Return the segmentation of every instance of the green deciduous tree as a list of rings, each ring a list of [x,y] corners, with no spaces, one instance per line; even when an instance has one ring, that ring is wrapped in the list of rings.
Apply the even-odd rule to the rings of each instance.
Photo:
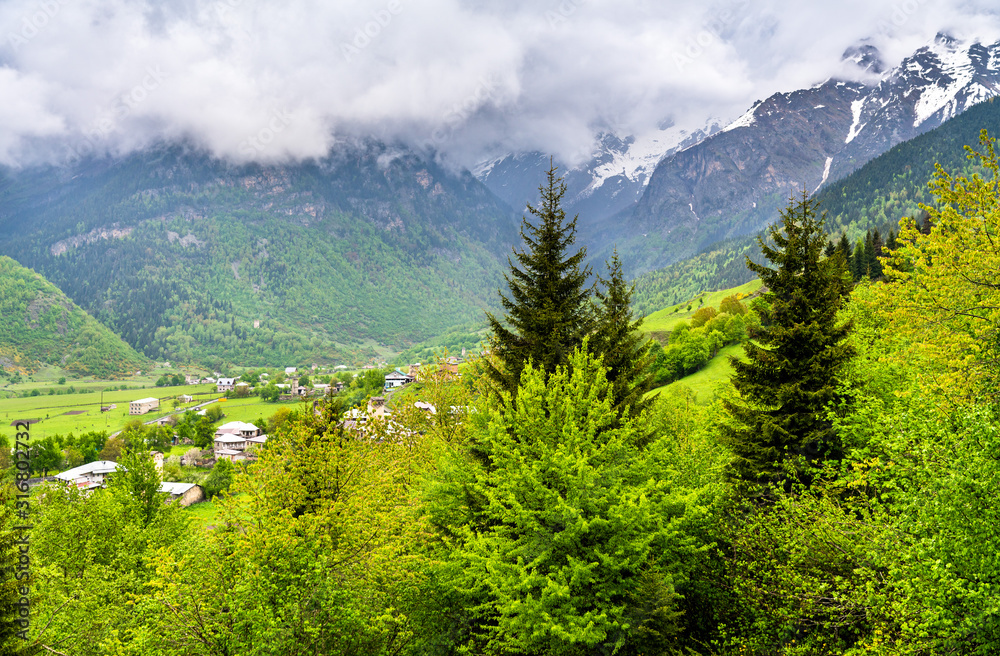
[[[133,512],[138,519],[138,523],[144,528],[153,522],[164,503],[167,496],[159,491],[162,481],[161,476],[149,452],[140,445],[137,449],[128,451],[121,457],[118,469],[110,478],[108,489],[114,494],[119,496],[123,507]]]
[[[732,380],[739,397],[723,402],[733,422],[724,426],[723,438],[735,456],[729,472],[736,478],[749,482],[765,482],[783,479],[787,464],[797,468],[799,479],[809,480],[808,463],[825,458],[838,458],[841,446],[824,410],[839,397],[837,389],[841,368],[853,356],[853,347],[845,341],[851,323],[839,323],[836,316],[851,288],[841,256],[824,258],[823,219],[816,214],[816,203],[803,194],[800,200],[793,199],[781,214],[782,222],[767,231],[774,245],[760,239],[762,252],[775,268],[748,261],[748,267],[760,276],[769,291],[759,309],[765,327],[756,331],[754,340],[746,344],[747,361],[731,358],[734,371]]]
[[[560,204],[567,187],[556,174],[556,166],[551,166],[547,173],[547,183],[539,187],[542,202],[538,207],[528,206],[529,213],[539,219],[536,224],[523,217],[520,233],[525,247],[514,251],[514,261],[509,259],[510,273],[505,275],[510,296],[500,293],[500,299],[505,314],[502,321],[489,312],[487,317],[491,330],[489,344],[493,358],[486,361],[486,372],[495,391],[504,391],[514,397],[523,367],[529,360],[546,373],[553,373],[593,329],[593,314],[590,303],[591,289],[586,283],[591,268],[583,265],[586,249],[570,250],[575,242],[576,218],[568,221]]]
[[[28,524],[27,518],[19,522],[14,509],[14,492],[8,481],[3,481],[3,489],[0,493],[0,653],[13,656],[26,655],[37,651],[27,640],[28,612],[29,608],[20,604],[21,600],[30,598],[30,563],[25,563],[20,567],[20,547],[18,543],[29,536],[24,530],[14,530],[14,526]]]
[[[995,150],[995,141],[984,130],[981,135],[979,152],[968,148],[968,157],[982,166],[986,177],[951,175],[938,166],[931,187],[938,204],[924,207],[928,216],[920,227],[914,219],[902,220],[897,249],[886,262],[885,274],[893,282],[884,288],[883,299],[891,330],[909,338],[907,356],[921,361],[923,386],[957,396],[987,395],[996,398],[1000,376],[1000,160]]]
[[[227,491],[233,482],[234,470],[232,462],[223,458],[216,462],[205,482],[204,487],[206,495],[209,499],[213,498],[219,494]]]

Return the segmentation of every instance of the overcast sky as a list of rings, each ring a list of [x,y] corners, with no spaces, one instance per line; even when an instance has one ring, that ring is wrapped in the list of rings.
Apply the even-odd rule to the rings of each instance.
[[[367,134],[435,148],[453,161],[467,166],[496,150],[541,150],[571,161],[589,153],[596,130],[611,128],[623,134],[650,130],[669,121],[697,127],[709,117],[730,120],[770,93],[811,85],[844,72],[839,58],[846,48],[868,37],[891,66],[942,31],[993,42],[1000,32],[993,2],[942,0],[804,2],[788,0],[722,0],[707,4],[669,0],[407,0],[266,2],[262,0],[163,0],[1,0],[0,11],[0,163],[21,164],[96,151],[124,152],[164,139],[183,139],[229,159],[270,161],[324,155],[341,135]]]

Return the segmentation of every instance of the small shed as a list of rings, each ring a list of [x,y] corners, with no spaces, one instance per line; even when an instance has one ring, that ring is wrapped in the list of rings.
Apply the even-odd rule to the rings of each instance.
[[[203,488],[196,484],[191,483],[169,482],[163,481],[159,491],[170,495],[170,502],[176,501],[183,507],[205,500],[205,494]]]

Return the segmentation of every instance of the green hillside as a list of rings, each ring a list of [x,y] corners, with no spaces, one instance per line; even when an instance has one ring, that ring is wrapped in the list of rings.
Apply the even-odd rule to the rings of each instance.
[[[54,365],[76,375],[115,378],[145,367],[148,361],[125,343],[120,338],[73,303],[66,295],[40,275],[20,265],[9,257],[0,256],[0,363],[5,371],[35,372],[42,364]]]
[[[723,298],[736,294],[741,300],[757,292],[761,287],[761,282],[758,278],[749,282],[739,286],[722,290],[699,293],[685,301],[660,309],[646,316],[640,328],[646,333],[663,332],[669,332],[678,324],[683,321],[689,321],[697,310],[705,306],[718,308]]]
[[[470,175],[455,175],[420,157],[377,144],[364,144],[322,161],[285,166],[232,166],[180,148],[166,148],[116,161],[87,161],[70,170],[51,169],[10,172],[0,178],[0,250],[43,273],[80,305],[150,358],[220,365],[223,361],[256,366],[367,360],[377,355],[370,341],[399,350],[462,323],[481,319],[483,307],[493,303],[500,277],[500,255],[517,236],[510,212]]]
[[[648,395],[671,394],[681,394],[686,391],[691,393],[693,402],[702,405],[707,405],[715,398],[717,386],[728,382],[734,370],[728,358],[732,356],[745,359],[743,347],[737,343],[723,348],[703,369],[695,373],[650,391]]]

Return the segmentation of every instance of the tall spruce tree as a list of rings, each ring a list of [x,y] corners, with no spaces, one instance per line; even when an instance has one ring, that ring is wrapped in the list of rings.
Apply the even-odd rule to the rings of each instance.
[[[541,202],[537,207],[528,204],[529,213],[538,219],[537,224],[523,217],[520,233],[525,246],[514,250],[514,261],[509,256],[510,273],[505,276],[510,295],[499,294],[504,312],[504,322],[487,312],[487,317],[491,330],[489,345],[494,358],[486,360],[486,373],[495,391],[506,391],[515,396],[523,369],[529,360],[539,369],[550,375],[563,364],[594,328],[594,314],[591,304],[592,287],[586,284],[591,268],[582,264],[587,250],[582,247],[574,251],[577,218],[568,221],[560,204],[567,188],[550,163],[546,183],[540,186]]]
[[[608,265],[609,278],[598,277],[605,290],[595,292],[598,300],[595,335],[591,342],[592,351],[603,359],[604,366],[608,368],[607,375],[613,394],[612,405],[620,416],[636,416],[652,402],[643,398],[651,386],[652,376],[650,370],[649,341],[638,331],[643,318],[634,319],[630,305],[634,287],[625,283],[620,259],[616,248]]]
[[[766,303],[761,307],[763,327],[745,347],[747,361],[731,358],[734,371],[732,382],[740,398],[723,402],[732,420],[723,427],[723,439],[734,454],[729,473],[735,479],[754,484],[783,481],[790,465],[802,483],[811,481],[811,466],[823,459],[838,459],[842,448],[824,409],[838,397],[837,388],[840,371],[854,353],[852,345],[844,341],[850,330],[850,322],[838,323],[836,316],[852,286],[842,256],[822,258],[825,241],[822,218],[816,215],[817,203],[803,194],[800,199],[791,198],[789,207],[781,212],[782,222],[768,229],[773,246],[760,238],[762,253],[774,265],[774,269],[748,260],[748,267],[760,276],[767,290]]]

